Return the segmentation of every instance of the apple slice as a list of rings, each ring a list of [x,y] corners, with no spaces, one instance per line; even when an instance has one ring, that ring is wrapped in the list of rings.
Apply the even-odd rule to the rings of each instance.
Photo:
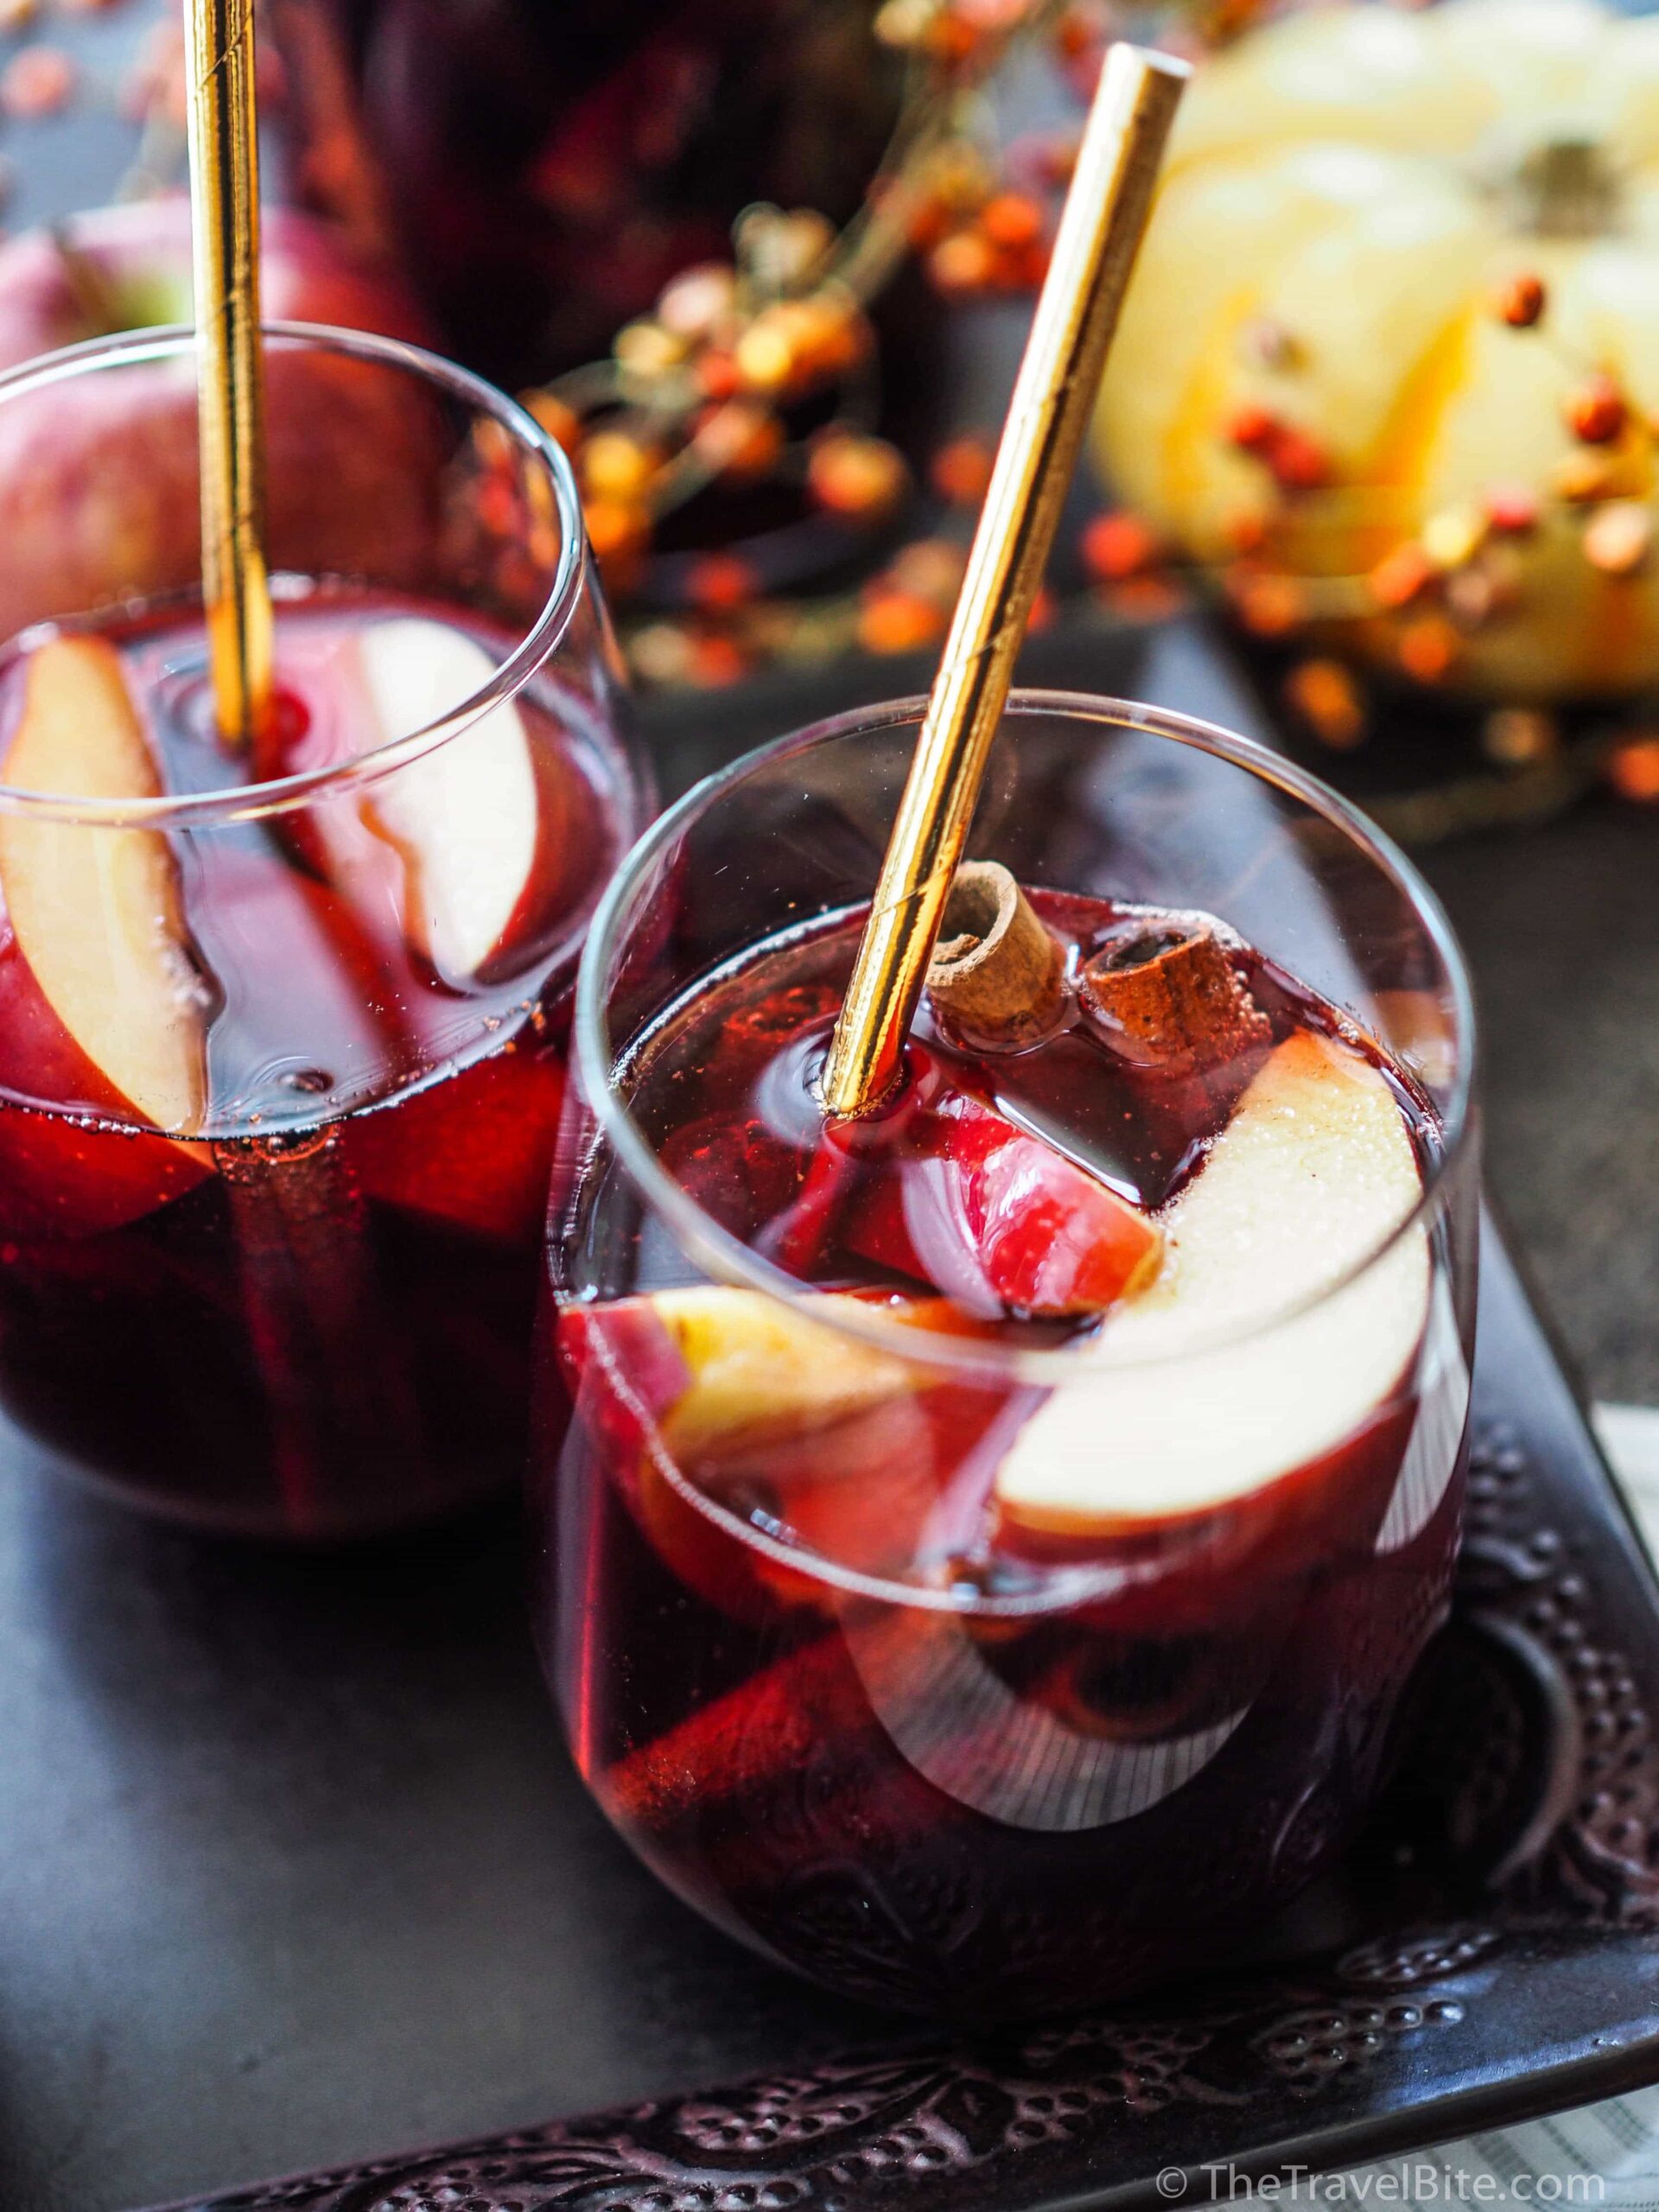
[[[167,838],[161,831],[92,828],[0,814],[0,882],[16,944],[54,1016],[121,1102],[159,1130],[188,1134],[201,1125],[207,1100],[205,992],[188,956],[176,864]],[[47,641],[28,659],[21,718],[3,767],[5,781],[23,790],[109,801],[161,796],[163,788],[114,648],[102,639],[67,636]]]
[[[524,724],[517,707],[509,702],[374,788],[364,810],[371,825],[398,851],[407,875],[404,926],[410,939],[442,976],[462,981],[475,976],[502,940],[531,878],[537,843],[537,786]],[[443,622],[421,616],[402,616],[374,623],[357,639],[362,675],[384,741],[404,736],[461,705],[491,680],[496,665],[478,642]]]
[[[1013,1522],[1065,1535],[1137,1529],[1234,1502],[1356,1440],[1400,1389],[1425,1331],[1431,1289],[1427,1237],[1415,1229],[1351,1284],[1333,1287],[1410,1213],[1421,1194],[1421,1177],[1403,1114],[1380,1071],[1347,1046],[1302,1032],[1278,1046],[1244,1093],[1200,1172],[1166,1211],[1166,1255],[1156,1281],[1106,1322],[1097,1356],[1110,1364],[1051,1395],[1022,1428],[996,1474],[996,1500]],[[1318,1303],[1275,1324],[1272,1317],[1312,1300]]]
[[[1164,1236],[1160,1224],[1042,1139],[1024,1131],[978,1097],[950,1092],[919,1116],[908,1135],[909,1154],[862,1194],[846,1231],[849,1247],[868,1259],[929,1282],[971,1313],[991,1319],[1012,1311],[1053,1318],[1097,1313],[1151,1281],[1159,1266]]]
[[[524,1249],[537,1243],[545,1218],[549,1176],[566,1087],[563,1062],[533,1041],[516,1040],[446,1080],[379,1110],[353,1115],[342,1125],[342,1147],[366,1194],[485,1239]]]
[[[644,1301],[671,1343],[687,1379],[684,1389],[657,1416],[663,1444],[681,1466],[812,1433],[917,1389],[917,1370],[898,1357],[817,1325],[791,1306],[756,1292],[707,1285],[655,1293]],[[853,1301],[831,1293],[822,1302],[831,1310]]]

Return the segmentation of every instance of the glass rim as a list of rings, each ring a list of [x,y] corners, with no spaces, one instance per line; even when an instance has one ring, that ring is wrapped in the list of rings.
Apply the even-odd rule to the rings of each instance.
[[[542,606],[492,678],[456,707],[410,732],[335,764],[273,779],[175,796],[111,801],[24,790],[0,782],[0,815],[103,829],[199,829],[270,818],[296,810],[323,796],[374,781],[433,752],[518,693],[559,644],[578,605],[586,570],[584,529],[574,474],[561,447],[524,407],[488,381],[427,348],[384,334],[320,323],[272,319],[260,325],[266,343],[346,355],[394,369],[424,381],[493,423],[544,467],[552,486],[561,539],[554,573]],[[193,326],[175,324],[92,338],[31,359],[0,374],[0,405],[107,368],[194,357],[197,338]],[[272,577],[280,604],[281,572]]]
[[[850,1300],[825,1314],[823,1295],[753,1251],[715,1220],[664,1170],[613,1080],[614,1056],[604,1007],[601,976],[641,877],[668,846],[722,797],[762,769],[849,736],[919,722],[928,703],[924,695],[849,709],[772,741],[702,779],[660,816],[622,859],[592,918],[578,973],[572,1033],[575,1066],[585,1099],[637,1192],[664,1221],[684,1252],[716,1282],[762,1293],[792,1306],[817,1325],[917,1363],[968,1372],[990,1383],[1053,1385],[1157,1367],[1172,1367],[1249,1342],[1316,1310],[1364,1276],[1435,1215],[1473,1140],[1478,1028],[1472,988],[1455,934],[1437,896],[1408,858],[1363,812],[1318,778],[1262,743],[1175,710],[1096,695],[1026,687],[1010,692],[1005,715],[1067,715],[1189,745],[1264,779],[1336,825],[1405,893],[1449,976],[1459,1053],[1437,1155],[1414,1207],[1343,1274],[1307,1297],[1153,1358],[1104,1357],[1098,1339],[1076,1346],[1033,1347],[917,1329]]]

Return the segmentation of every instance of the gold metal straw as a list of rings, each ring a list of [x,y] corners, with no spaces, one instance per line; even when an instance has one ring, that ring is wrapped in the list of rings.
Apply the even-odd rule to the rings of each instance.
[[[823,1101],[830,1115],[855,1118],[877,1108],[899,1078],[901,1054],[968,832],[988,754],[1146,223],[1166,138],[1189,70],[1174,58],[1119,42],[1110,49],[1088,121],[954,616],[826,1066]]]
[[[258,294],[259,224],[253,0],[186,0],[188,81],[188,125],[198,352],[203,593],[219,727],[226,741],[248,742],[265,715],[271,689],[272,620],[264,544],[264,411]]]

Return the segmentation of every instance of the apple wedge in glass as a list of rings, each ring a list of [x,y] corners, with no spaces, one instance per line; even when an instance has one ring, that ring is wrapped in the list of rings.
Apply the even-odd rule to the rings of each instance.
[[[1035,999],[983,988],[1001,925],[951,940],[913,1029],[899,1091],[868,1120],[825,1123],[816,1090],[914,734],[918,704],[870,710],[787,739],[699,787],[634,849],[596,918],[578,992],[575,1093],[556,1184],[537,1511],[543,1649],[579,1765],[602,1808],[648,1865],[731,1933],[852,1997],[970,2018],[1027,2017],[1127,1993],[1216,1956],[1328,1864],[1383,1778],[1407,1685],[1446,1607],[1461,1506],[1476,1255],[1469,995],[1443,918],[1407,863],[1332,793],[1240,739],[1155,710],[1058,695],[1017,694],[970,845],[1024,932]]]
[[[34,616],[0,651],[0,1403],[82,1473],[137,1504],[215,1529],[317,1541],[364,1535],[448,1512],[516,1479],[525,1445],[529,1355],[547,1175],[563,1103],[569,1001],[581,939],[607,873],[645,817],[647,791],[621,727],[607,630],[563,456],[512,403],[451,365],[391,340],[309,329],[268,334],[273,387],[303,398],[314,477],[270,505],[276,693],[251,743],[227,745],[217,729],[199,593],[193,339],[155,331],[50,357],[0,378],[0,438],[10,501],[33,504],[31,527],[0,545],[0,604]],[[173,535],[166,544],[111,500],[117,448]],[[331,473],[327,456],[365,443],[397,472],[397,499],[367,499],[362,465]],[[286,437],[270,456],[277,477],[300,462]]]

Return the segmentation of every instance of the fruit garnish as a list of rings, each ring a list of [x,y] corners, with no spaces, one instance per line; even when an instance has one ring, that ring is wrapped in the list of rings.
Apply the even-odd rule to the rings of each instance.
[[[0,880],[14,943],[55,1021],[110,1089],[111,1108],[128,1109],[161,1131],[187,1133],[200,1128],[207,1105],[206,991],[190,957],[175,861],[165,833],[52,822],[10,811],[0,815]],[[98,638],[67,636],[47,640],[28,657],[21,718],[3,764],[4,781],[23,790],[106,802],[159,798],[164,789],[113,646]],[[28,1069],[12,1065],[8,1086],[26,1095],[36,1090]]]
[[[1234,1501],[1319,1459],[1388,1408],[1402,1387],[1424,1331],[1431,1284],[1426,1234],[1414,1228],[1351,1282],[1342,1281],[1406,1219],[1421,1196],[1421,1175],[1402,1110],[1382,1071],[1351,1046],[1304,1031],[1277,1046],[1244,1093],[1200,1170],[1165,1212],[1166,1255],[1155,1282],[1108,1319],[1099,1341],[1103,1366],[1053,1392],[1024,1427],[995,1476],[996,1502],[1013,1522],[1061,1534],[1097,1535],[1201,1512]]]
[[[1010,1312],[1041,1317],[1084,1316],[1103,1312],[1149,1281],[1158,1266],[1164,1236],[1159,1223],[1039,1137],[1022,1130],[988,1103],[965,1092],[950,1091],[919,1109],[906,1133],[904,1166],[872,1182],[855,1201],[845,1240],[863,1258],[931,1284],[972,1313],[988,1318]]]
[[[532,875],[539,820],[537,782],[524,724],[517,707],[508,701],[421,759],[372,786],[364,810],[369,823],[397,850],[405,868],[404,928],[410,941],[443,976],[463,981],[477,974],[501,943]],[[402,615],[365,626],[357,642],[362,674],[383,742],[405,736],[460,706],[491,680],[496,666],[478,642],[444,622]]]
[[[655,1293],[599,1306],[569,1308],[562,1318],[561,1344],[568,1360],[579,1356],[597,1338],[610,1349],[672,1457],[683,1465],[811,1433],[916,1388],[915,1370],[901,1359],[811,1321],[797,1308],[760,1293],[704,1284]],[[851,1301],[830,1294],[821,1300],[830,1313]]]
[[[706,1816],[707,1807],[766,1785],[825,1742],[842,1742],[861,1726],[872,1726],[867,1698],[839,1634],[831,1633],[795,1651],[751,1681],[705,1706],[668,1733],[634,1751],[607,1771],[588,1777],[619,1815],[659,1831],[688,1816]]]
[[[548,1170],[564,1096],[563,1065],[550,1053],[512,1045],[422,1093],[403,1096],[393,1109],[354,1115],[343,1125],[344,1150],[367,1196],[449,1224],[467,1234],[520,1244],[536,1236],[546,1210]]]

